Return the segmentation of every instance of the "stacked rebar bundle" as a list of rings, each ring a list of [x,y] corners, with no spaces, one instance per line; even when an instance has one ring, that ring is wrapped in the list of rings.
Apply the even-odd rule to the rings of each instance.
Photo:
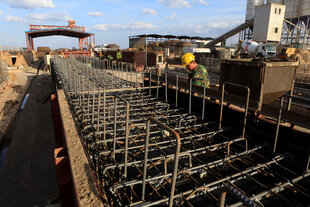
[[[217,205],[242,206],[286,205],[301,206],[309,204],[310,197],[309,182],[309,170],[304,171],[289,161],[291,157],[288,153],[268,156],[268,146],[261,144],[253,144],[245,136],[246,115],[243,124],[244,126],[240,136],[228,126],[222,127],[222,109],[220,116],[220,121],[205,121],[204,115],[193,114],[190,109],[184,109],[177,107],[178,99],[175,104],[168,103],[167,98],[168,94],[167,87],[144,85],[145,73],[134,71],[132,65],[83,57],[64,59],[55,57],[52,62],[53,67],[64,88],[66,95],[74,113],[82,141],[90,159],[93,168],[104,192],[109,199],[110,205],[115,206],[213,206]],[[158,94],[158,90],[164,90],[165,98],[161,99]],[[152,90],[157,92],[152,94]]]

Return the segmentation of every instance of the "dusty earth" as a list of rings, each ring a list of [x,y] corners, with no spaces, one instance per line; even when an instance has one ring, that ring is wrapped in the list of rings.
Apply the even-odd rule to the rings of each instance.
[[[36,75],[37,69],[33,68],[29,68],[27,69],[13,69],[8,71],[9,78],[8,83],[5,88],[0,88],[0,142],[7,131],[17,112],[22,102],[31,81]]]
[[[74,181],[78,201],[81,206],[96,207],[105,206],[104,202],[98,192],[98,186],[92,174],[87,157],[86,157],[81,141],[79,137],[73,117],[66,99],[63,90],[58,90],[58,97],[60,108],[64,129],[69,157],[73,176],[73,183]]]
[[[30,135],[26,136],[28,141],[23,144],[19,141],[23,137],[22,132],[18,133],[14,130],[14,142],[12,142],[0,172],[4,179],[0,182],[3,188],[7,188],[6,193],[0,195],[0,200],[7,200],[5,205],[15,204],[24,202],[25,206],[36,203],[42,203],[45,198],[50,198],[57,189],[57,184],[54,167],[49,166],[54,163],[54,158],[50,152],[44,144],[52,144],[47,139],[52,136],[52,133],[43,135],[31,128],[36,124],[41,123],[47,126],[47,120],[43,122],[37,120],[38,113],[43,114],[52,112],[46,112],[47,107],[40,109],[34,106],[36,104],[41,105],[40,101],[46,94],[39,91],[35,93],[37,98],[33,100],[34,88],[41,88],[47,84],[45,79],[50,78],[50,75],[43,72],[37,76],[37,68],[40,64],[33,67],[25,69],[13,69],[9,70],[9,81],[5,88],[0,88],[0,142],[4,140],[7,135],[18,112],[26,94],[31,90],[27,106],[23,111],[31,112],[22,115],[21,120],[29,130]],[[77,196],[80,206],[105,206],[99,194],[90,168],[80,140],[76,130],[74,121],[71,114],[69,107],[63,93],[60,93],[59,101],[63,119],[71,165],[73,176],[73,181],[75,185]],[[36,192],[42,183],[42,194],[39,199],[27,194]],[[35,123],[25,123],[26,115],[30,118],[35,115]],[[43,190],[44,186],[50,188],[51,193],[46,192],[49,190]],[[24,187],[30,188],[30,192],[26,192]],[[38,139],[42,141],[42,144],[36,143]],[[16,153],[23,156],[20,157],[13,154]],[[11,201],[12,196],[17,198]],[[47,165],[42,165],[42,163],[50,163]],[[42,172],[42,177],[37,174]],[[17,166],[12,168],[16,162]],[[44,129],[41,125],[39,128]],[[14,150],[9,150],[14,147]],[[48,147],[55,147],[53,145]]]
[[[15,118],[11,109],[7,112],[5,117],[9,114],[14,119],[3,140],[6,145],[1,152],[5,149],[7,150],[3,157],[4,158],[0,168],[0,206],[43,206],[51,202],[57,198],[58,194],[58,189],[56,172],[54,155],[55,141],[51,108],[51,104],[49,100],[43,101],[43,98],[53,90],[53,84],[49,73],[43,72],[36,76],[36,70],[26,70],[19,72],[13,71],[16,77],[11,78],[12,83],[4,92],[14,94],[30,93],[22,111],[18,106],[21,103],[23,95],[20,94],[21,98],[15,109],[18,111]],[[27,84],[22,87],[13,87],[17,83],[21,83],[17,81],[20,78]],[[15,101],[10,94],[6,94],[7,99]],[[18,90],[23,88],[22,92],[15,92],[12,88]],[[27,88],[28,82],[30,82],[29,88]]]

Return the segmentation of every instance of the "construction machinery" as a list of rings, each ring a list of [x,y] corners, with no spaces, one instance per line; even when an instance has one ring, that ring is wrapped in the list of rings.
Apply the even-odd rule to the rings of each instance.
[[[240,41],[239,44],[239,52],[247,54],[248,57],[257,57],[272,58],[276,56],[276,47],[274,44],[270,43],[264,44],[262,43],[258,43],[254,41]]]
[[[296,48],[284,47],[281,50],[281,51],[278,56],[281,60],[290,60],[294,59],[295,55],[297,49]]]

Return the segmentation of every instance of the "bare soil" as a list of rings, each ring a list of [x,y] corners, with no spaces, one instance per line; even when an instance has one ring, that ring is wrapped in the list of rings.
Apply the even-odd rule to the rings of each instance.
[[[15,70],[8,70],[9,79],[7,84],[5,88],[0,88],[0,143],[4,135],[5,135],[17,112],[28,88],[31,81],[35,76],[37,70],[33,68],[27,68],[29,69]]]
[[[78,203],[79,201],[80,206],[95,207],[106,206],[106,202],[104,202],[102,196],[99,194],[97,182],[94,178],[90,166],[77,131],[76,126],[66,99],[63,90],[58,90],[58,99],[62,118],[69,157],[73,176],[73,180],[75,187]]]

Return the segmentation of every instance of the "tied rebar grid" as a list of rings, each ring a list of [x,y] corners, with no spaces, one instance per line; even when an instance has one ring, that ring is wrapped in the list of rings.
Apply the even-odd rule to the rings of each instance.
[[[101,185],[103,192],[108,196],[111,206],[202,206],[208,204],[216,205],[220,203],[235,206],[257,206],[270,205],[281,202],[293,206],[301,206],[309,201],[310,190],[304,186],[309,186],[309,171],[299,171],[293,168],[288,154],[282,154],[274,156],[269,160],[265,155],[267,150],[265,145],[252,145],[245,136],[246,115],[243,124],[242,136],[238,136],[230,127],[222,127],[222,109],[220,116],[220,122],[212,121],[204,122],[202,117],[192,113],[191,108],[185,109],[176,107],[178,101],[176,95],[176,104],[169,104],[167,100],[168,92],[166,83],[164,88],[158,84],[145,86],[138,78],[144,80],[144,74],[134,71],[131,64],[124,67],[122,63],[108,62],[92,58],[83,57],[64,59],[54,57],[52,63],[58,77],[62,82],[65,92],[73,111],[84,146],[92,163],[91,164]],[[158,94],[158,90],[164,91],[166,97],[162,101]],[[152,90],[157,92],[152,95]],[[203,101],[203,113],[205,105]]]

